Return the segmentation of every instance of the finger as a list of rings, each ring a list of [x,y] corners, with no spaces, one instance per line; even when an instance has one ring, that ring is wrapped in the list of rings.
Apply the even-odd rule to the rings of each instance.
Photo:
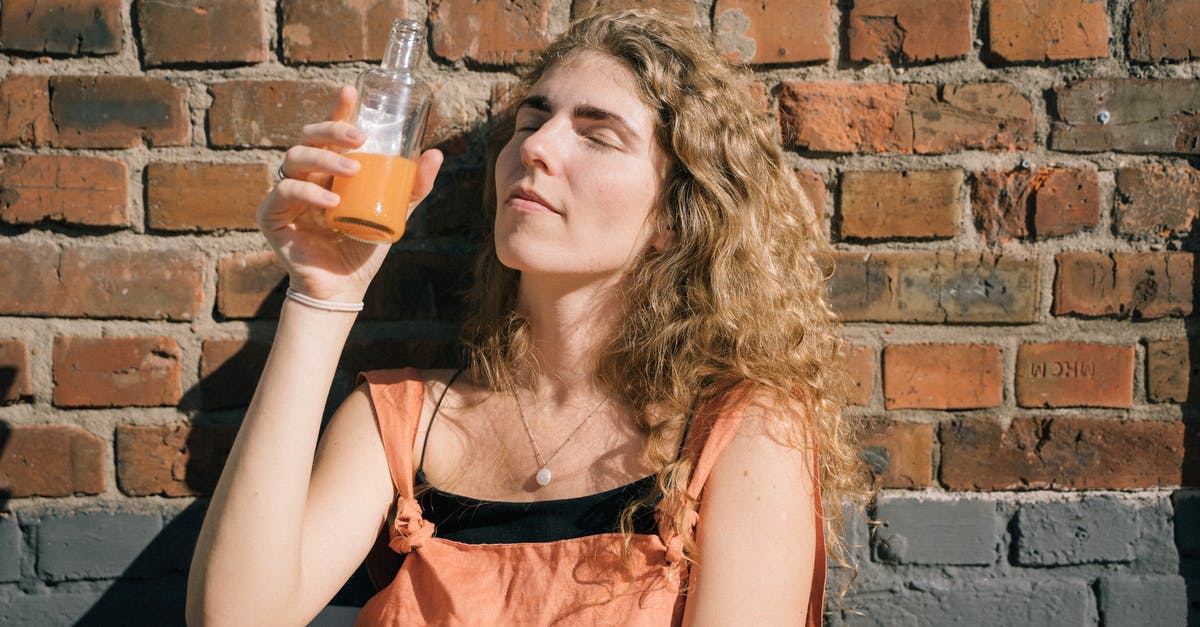
[[[258,226],[267,233],[287,228],[292,225],[298,223],[305,213],[319,213],[326,209],[337,206],[341,199],[338,195],[313,183],[286,178],[275,187],[259,207],[256,215]]]
[[[304,125],[301,131],[301,144],[309,146],[324,147],[340,150],[349,150],[360,147],[366,139],[366,134],[353,125],[343,121],[327,121]]]
[[[355,103],[357,96],[356,88],[349,85],[343,85],[339,91],[327,120],[334,121],[349,121],[353,113]]]
[[[418,165],[413,187],[411,206],[418,204],[429,194],[433,187],[436,177],[444,160],[444,154],[439,149],[430,149],[421,154],[418,160]]]
[[[352,176],[360,170],[361,166],[357,161],[343,156],[331,150],[302,145],[298,145],[288,149],[280,172],[287,178],[306,180],[317,182],[321,184],[330,176]],[[320,179],[313,179],[313,175],[320,175]]]

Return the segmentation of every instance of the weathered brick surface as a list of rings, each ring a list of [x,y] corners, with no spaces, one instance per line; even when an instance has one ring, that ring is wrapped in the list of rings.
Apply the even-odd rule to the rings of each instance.
[[[771,64],[828,60],[833,55],[830,41],[833,37],[830,18],[831,4],[824,0],[794,0],[787,2],[768,3],[749,0],[717,0],[713,10],[713,26],[717,47],[730,58],[742,63]],[[804,24],[804,28],[796,28],[797,24]]]
[[[1176,153],[1200,154],[1200,122],[1195,111],[1200,110],[1200,84],[1190,79],[1130,79],[1090,79],[1054,88],[1055,117],[1050,144],[1054,150],[1081,152]],[[1107,122],[1101,121],[1101,112],[1108,112]]]
[[[1051,579],[1021,579],[1014,577],[980,580],[955,574],[952,585],[942,581],[926,582],[913,586],[900,586],[900,590],[851,595],[845,600],[848,609],[841,611],[847,625],[865,624],[882,627],[909,625],[996,627],[1049,627],[1090,625],[1094,618],[1094,607],[1088,580],[1059,577]]]
[[[1000,150],[1026,149],[1033,146],[1035,124],[1031,102],[1008,83],[980,83],[959,85],[808,82],[783,82],[777,95],[783,144],[818,152],[866,152],[939,154],[967,149]]]
[[[212,3],[192,2],[179,2],[168,0],[139,0],[136,5],[144,63],[150,67],[188,63],[237,64],[260,62],[269,59],[264,5],[263,0],[224,0]]]
[[[856,0],[852,6],[846,26],[849,40],[849,55],[852,60],[871,62],[889,60],[902,63],[938,61],[962,57],[972,50],[971,17],[971,4],[969,0],[928,0],[918,3],[901,0]]]
[[[116,431],[116,462],[118,487],[126,494],[133,496],[161,495],[174,497],[209,494],[215,486],[237,433],[237,425],[205,425],[178,423],[166,425],[120,425]]]
[[[0,422],[0,432],[4,443],[0,451],[0,493],[8,497],[26,497],[33,496],[62,497],[77,494],[98,494],[105,490],[105,442],[79,427],[62,425],[21,425],[11,426]]]
[[[49,516],[41,519],[37,536],[38,574],[47,581],[102,578],[143,574],[131,569],[137,559],[148,547],[162,527],[161,515],[150,514],[99,511],[89,511],[60,516]]]
[[[571,15],[573,19],[579,19],[594,14],[615,12],[620,10],[645,8],[644,0],[572,0],[571,9]],[[674,17],[690,25],[694,20],[694,3],[690,0],[657,0],[654,4],[655,9],[666,15]]]
[[[972,201],[977,227],[989,243],[1002,243],[1014,238],[1040,239],[1071,234],[1099,224],[1101,206],[1098,171],[1088,168],[1049,168],[1040,170],[982,171],[973,174]]]
[[[277,317],[287,285],[287,274],[272,252],[255,252],[251,253],[236,253],[222,257],[218,263],[217,310],[222,316],[229,318]]]
[[[1192,0],[1135,0],[1132,6],[1129,28],[1129,55],[1133,60],[1149,63],[1156,63],[1164,61],[1187,60],[1200,56],[1200,41],[1196,38],[1200,29],[1200,5]]]
[[[1134,347],[1127,346],[1073,342],[1057,342],[1040,344],[1023,343],[1018,350],[1016,368],[1016,402],[1022,407],[1108,407],[1129,408],[1133,405]]]
[[[813,207],[817,221],[823,224],[826,214],[826,187],[822,177],[819,173],[795,168],[794,173],[803,192]]]
[[[1118,627],[1144,625],[1189,625],[1188,592],[1186,579],[1177,575],[1130,574],[1126,575],[1109,575],[1099,579],[1097,591],[1100,611],[1104,619],[1104,626]]]
[[[1080,501],[1029,503],[1023,504],[1016,514],[1015,547],[1016,563],[1023,566],[1052,566],[1074,564],[1124,562],[1132,561],[1136,555],[1135,544],[1138,538],[1136,507],[1107,497],[1092,497]]]
[[[269,350],[269,344],[261,341],[251,341],[235,339],[207,339],[203,342],[200,366],[200,386],[203,408],[210,409],[245,406],[249,404],[262,372]]]
[[[853,385],[853,389],[847,402],[852,405],[864,406],[869,404],[874,394],[876,366],[876,350],[870,347],[858,346],[850,346],[847,352],[846,359],[846,367]]]
[[[181,397],[181,349],[171,337],[95,338],[58,336],[54,340],[54,404],[61,407],[142,406],[172,405],[178,403]]]
[[[24,341],[17,339],[0,339],[0,403],[9,403],[32,397],[33,393],[29,370],[29,353]]]
[[[1190,315],[1195,304],[1194,254],[1177,252],[1146,252],[1128,253],[1068,252],[1057,255],[1053,311],[1054,315],[1119,316],[1140,319]]]
[[[405,17],[405,2],[401,0],[369,0],[365,2],[333,3],[320,0],[282,0],[279,4],[282,20],[281,32],[284,58],[290,63],[330,62],[381,59],[385,51],[393,19]]]
[[[13,154],[5,157],[0,174],[0,222],[12,224],[29,224],[50,220],[90,226],[130,226],[130,218],[127,210],[128,168],[124,161],[100,157]]]
[[[892,563],[934,565],[991,565],[1000,557],[1000,522],[995,502],[980,500],[928,501],[910,497],[883,497],[877,501],[875,515],[883,525],[877,532],[874,547],[875,556],[879,560]]]
[[[50,96],[48,80],[45,76],[35,76],[16,74],[10,74],[0,82],[0,145],[16,145],[45,146],[57,142],[58,133],[50,115]]]
[[[903,422],[876,418],[865,421],[861,440],[859,456],[872,470],[880,488],[922,488],[932,484],[933,441],[933,425],[926,423]]]
[[[23,545],[22,534],[15,515],[10,513],[0,513],[0,583],[18,581],[21,576],[21,560],[23,556]]]
[[[424,320],[458,321],[464,313],[463,304],[460,296],[470,277],[472,258],[467,255],[414,252],[390,254],[365,296],[365,308],[361,316],[367,319]]]
[[[232,80],[214,83],[209,87],[214,101],[208,113],[209,141],[213,147],[288,147],[299,142],[301,128],[306,124],[323,120],[327,114],[338,91],[338,86],[322,82],[271,80]]]
[[[488,65],[503,65],[527,62],[549,42],[548,27],[551,4],[550,0],[515,0],[511,2],[477,2],[473,0],[430,0],[429,19],[432,47],[435,55],[449,61],[463,60]]]
[[[1122,168],[1117,171],[1116,178],[1117,191],[1116,220],[1118,232],[1124,235],[1138,237],[1170,237],[1190,232],[1192,224],[1200,208],[1200,174],[1193,167],[1147,166]]]
[[[836,271],[827,285],[827,292],[834,309],[847,321],[955,323],[1030,323],[1037,318],[1039,279],[1037,260],[977,253],[948,252],[835,253]]]
[[[199,252],[180,250],[137,250],[108,246],[74,246],[62,249],[53,244],[14,242],[0,242],[0,267],[12,268],[11,272],[0,273],[0,314],[47,316],[191,320],[198,313],[203,297],[204,259]]]
[[[1148,341],[1146,349],[1147,369],[1146,381],[1147,397],[1152,402],[1168,402],[1179,403],[1200,401],[1200,338],[1181,337],[1153,340]]]
[[[958,234],[960,210],[959,194],[963,181],[963,171],[959,169],[922,171],[850,171],[842,175],[840,192],[839,233],[842,238],[865,239],[913,238],[917,239],[950,238]]]
[[[1109,35],[1105,4],[1094,0],[992,0],[987,6],[988,37],[989,51],[1001,60],[1011,62],[1020,62],[1108,57]]]
[[[50,106],[58,135],[57,144],[69,148],[129,148],[144,144],[152,146],[182,146],[191,143],[191,127],[187,101],[187,89],[160,78],[125,76],[57,76],[49,78]]]
[[[62,55],[95,55],[116,54],[121,48],[124,19],[121,0],[40,0],[36,2],[14,0],[0,4],[0,49],[5,50]]]
[[[1041,418],[1015,418],[1007,428],[996,420],[975,418],[953,420],[942,424],[940,430],[941,452],[940,480],[948,489],[959,490],[1088,489],[1130,489],[1180,485],[1184,454],[1184,424],[1176,422],[1132,421],[1069,417]]]
[[[1172,496],[1175,527],[1174,542],[1181,557],[1192,559],[1200,559],[1200,491],[1177,491]]]
[[[487,102],[474,96],[460,85],[455,89],[446,84],[435,83],[431,85],[434,91],[433,104],[423,142],[424,146],[440,148],[447,156],[456,156],[466,154],[471,146],[470,134],[476,129],[485,126]]]
[[[890,409],[918,408],[925,409],[966,409],[992,407],[1001,404],[1003,395],[1003,352],[999,346],[981,344],[892,344],[883,349],[883,381],[885,408]]]
[[[147,224],[152,229],[176,231],[209,231],[225,229],[256,229],[255,210],[266,196],[273,184],[271,167],[263,163],[240,164],[189,162],[161,162],[151,164],[145,169]]]

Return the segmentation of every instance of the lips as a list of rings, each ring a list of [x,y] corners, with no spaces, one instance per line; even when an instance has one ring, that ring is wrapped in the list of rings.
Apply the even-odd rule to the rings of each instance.
[[[518,187],[509,194],[507,200],[515,209],[533,212],[545,211],[557,214],[561,212],[548,201],[529,188],[523,187]]]

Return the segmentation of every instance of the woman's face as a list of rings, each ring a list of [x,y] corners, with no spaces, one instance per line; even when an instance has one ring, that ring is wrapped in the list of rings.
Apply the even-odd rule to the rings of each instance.
[[[498,258],[504,265],[522,272],[577,276],[586,280],[622,274],[649,245],[661,247],[666,236],[658,232],[650,215],[669,162],[654,138],[654,112],[641,100],[634,75],[616,60],[599,52],[576,52],[547,70],[518,107],[514,134],[498,156],[495,175],[497,200],[495,242]]]

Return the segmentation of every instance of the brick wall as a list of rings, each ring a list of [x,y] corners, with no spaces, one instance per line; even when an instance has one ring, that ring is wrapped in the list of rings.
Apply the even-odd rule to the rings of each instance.
[[[800,182],[824,212],[839,261],[828,293],[847,324],[857,385],[854,411],[869,424],[861,455],[877,470],[879,528],[850,527],[861,574],[847,603],[866,615],[831,610],[832,622],[859,625],[1181,625],[1200,621],[1200,326],[1197,320],[1196,216],[1200,206],[1200,3],[1193,0],[664,0],[657,5],[693,22],[756,72],[755,83]],[[323,116],[333,89],[379,58],[390,17],[406,13],[432,28],[424,74],[438,92],[429,140],[449,155],[436,189],[385,266],[343,358],[334,396],[344,395],[359,368],[448,365],[461,307],[454,294],[468,268],[482,174],[482,127],[517,67],[576,15],[635,3],[626,0],[418,1],[223,0],[216,2],[101,0],[9,0],[0,4],[0,531],[0,624],[181,623],[186,567],[205,505],[265,357],[284,277],[253,228],[253,212],[300,124]],[[354,580],[338,602],[361,599],[362,580]]]

